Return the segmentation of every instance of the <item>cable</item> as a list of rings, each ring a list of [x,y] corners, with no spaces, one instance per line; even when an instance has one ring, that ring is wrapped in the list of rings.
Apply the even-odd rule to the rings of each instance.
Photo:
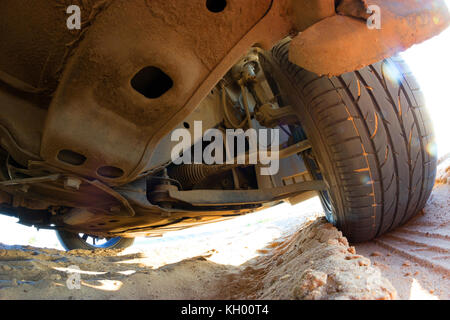
[[[224,110],[224,114],[226,119],[231,126],[235,129],[239,129],[244,127],[245,123],[247,122],[247,118],[246,118],[238,125],[235,124],[231,119],[228,113],[228,110],[226,102],[226,95],[225,86],[222,82],[221,86],[222,88],[222,105]]]

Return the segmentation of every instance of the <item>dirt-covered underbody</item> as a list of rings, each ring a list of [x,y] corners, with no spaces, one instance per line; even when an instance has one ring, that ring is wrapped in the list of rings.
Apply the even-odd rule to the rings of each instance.
[[[23,224],[109,238],[142,235],[157,236],[167,231],[230,218],[277,204],[285,200],[296,203],[319,193],[328,211],[329,220],[358,239],[352,214],[352,208],[367,206],[362,231],[372,237],[405,221],[424,205],[432,186],[435,159],[424,151],[432,139],[427,140],[428,120],[420,110],[420,98],[414,95],[414,83],[395,62],[402,77],[391,87],[385,80],[385,64],[379,61],[439,33],[449,24],[449,13],[443,1],[374,0],[372,4],[362,0],[317,0],[313,1],[269,0],[103,0],[45,1],[3,0],[0,4],[0,199],[2,213],[18,217]],[[203,161],[178,165],[173,162],[172,152],[179,142],[170,138],[175,129],[187,130],[194,138],[182,154],[204,152],[212,142],[202,141],[203,134],[212,127],[226,134],[227,130],[276,129],[280,131],[279,171],[271,177],[261,174],[261,165],[237,162],[211,165]],[[361,164],[344,150],[334,152],[350,161],[358,174],[370,172],[371,190],[359,189],[365,203],[355,202],[347,191],[339,162],[331,153],[333,143],[316,134],[350,117],[363,147]],[[392,128],[382,127],[381,116],[393,119],[407,144],[398,151],[380,145],[395,146],[397,141],[391,139]],[[322,94],[330,118],[324,128],[310,109]],[[69,5],[80,8],[80,27],[68,28]],[[390,98],[388,106],[378,104],[378,97],[365,89],[375,81],[380,92]],[[382,28],[369,28],[367,22],[376,12],[380,8]],[[399,179],[409,181],[409,194],[401,199]],[[325,91],[314,97],[307,87],[313,82]],[[398,169],[403,156],[410,165],[408,173]],[[391,200],[404,215],[392,216]],[[276,44],[273,61],[265,58]],[[352,72],[365,67],[375,74]],[[404,116],[397,116],[402,105],[408,108]],[[248,137],[243,139],[246,152],[250,152]],[[272,76],[272,68],[280,68],[279,76]],[[332,88],[336,98],[325,96]],[[303,71],[305,79],[294,78]],[[344,112],[349,100],[355,102]],[[288,42],[289,50],[279,44]],[[292,84],[281,87],[286,79]],[[389,93],[398,89],[398,97]],[[383,158],[389,171],[382,167]],[[395,200],[388,194],[398,194]]]

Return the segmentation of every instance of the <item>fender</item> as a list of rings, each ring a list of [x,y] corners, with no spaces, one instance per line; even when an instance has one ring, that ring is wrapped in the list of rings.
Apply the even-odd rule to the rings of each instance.
[[[299,24],[305,30],[294,38],[291,44],[289,56],[291,62],[320,75],[338,75],[359,69],[405,50],[438,34],[448,27],[450,19],[449,11],[444,1],[440,0],[423,0],[419,1],[405,0],[341,0],[341,5],[337,7],[338,13],[330,14],[329,10],[315,11],[316,13],[321,12],[320,16],[314,19],[315,23],[306,28]],[[368,28],[367,21],[372,13],[369,6],[375,6],[379,8],[375,14],[379,15],[380,26],[376,28]],[[321,7],[329,7],[331,0],[313,1],[312,2],[321,4]],[[302,21],[302,14],[298,13],[295,17],[295,21]],[[298,8],[295,12],[301,12]]]

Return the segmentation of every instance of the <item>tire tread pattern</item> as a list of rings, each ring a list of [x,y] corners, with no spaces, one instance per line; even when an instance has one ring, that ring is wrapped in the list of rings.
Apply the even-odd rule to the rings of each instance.
[[[424,207],[434,184],[437,163],[432,125],[424,106],[424,99],[417,83],[403,60],[396,56],[379,62],[357,71],[330,78],[317,75],[288,62],[289,41],[278,44],[272,51],[272,56],[297,91],[302,96],[309,113],[329,152],[326,161],[332,162],[344,211],[338,217],[337,223],[352,241],[365,241],[380,235],[404,223]]]

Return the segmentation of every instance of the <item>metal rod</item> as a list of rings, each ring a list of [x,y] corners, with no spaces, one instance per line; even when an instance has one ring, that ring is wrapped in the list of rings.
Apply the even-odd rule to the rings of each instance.
[[[252,204],[270,202],[286,198],[307,191],[318,190],[326,190],[327,188],[326,183],[322,180],[317,180],[313,181],[307,181],[289,185],[265,189],[251,190],[201,190],[183,191],[169,190],[169,197],[181,201],[188,203],[195,206],[233,205]]]
[[[267,157],[272,158],[284,159],[312,148],[311,144],[309,140],[304,140],[294,144],[278,151],[273,151],[267,150]],[[249,160],[251,156],[258,155],[258,150],[252,151],[240,156],[239,155],[234,158],[234,163],[239,163],[238,160],[242,159],[243,156],[245,156],[245,164],[249,165]]]

